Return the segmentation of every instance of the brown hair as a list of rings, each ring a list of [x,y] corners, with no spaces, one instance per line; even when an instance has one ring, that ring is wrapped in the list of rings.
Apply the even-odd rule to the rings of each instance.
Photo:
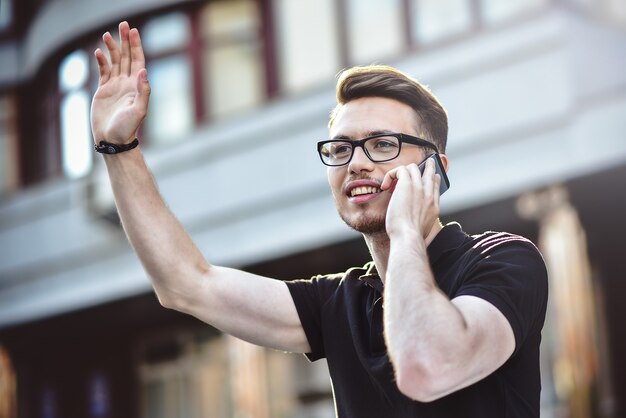
[[[427,87],[423,85],[413,78],[392,67],[383,65],[372,65],[360,67],[354,67],[347,69],[340,73],[336,87],[336,94],[337,106],[332,110],[328,126],[331,127],[341,107],[350,101],[365,97],[381,97],[393,99],[408,105],[415,111],[418,124],[424,131],[425,139],[433,141],[441,153],[445,153],[448,129],[446,111]]]

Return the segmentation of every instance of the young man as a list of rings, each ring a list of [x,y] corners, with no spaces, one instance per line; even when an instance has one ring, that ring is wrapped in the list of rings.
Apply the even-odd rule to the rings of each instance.
[[[479,236],[467,236],[456,223],[443,226],[438,221],[440,176],[435,174],[434,153],[438,153],[446,170],[447,115],[432,94],[413,79],[389,67],[378,66],[349,69],[341,75],[337,88],[338,103],[330,121],[330,140],[317,144],[322,162],[328,166],[328,179],[340,217],[350,226],[363,234],[374,261],[338,275],[318,276],[310,280],[284,282],[209,264],[161,199],[135,140],[136,132],[146,114],[150,90],[138,31],[124,22],[120,26],[120,47],[107,32],[103,37],[111,59],[110,66],[101,50],[95,52],[101,79],[92,104],[92,130],[109,172],[117,206],[126,232],[164,306],[186,312],[230,334],[259,345],[306,354],[311,360],[326,357],[330,368],[338,417],[539,417],[539,345],[547,298],[547,276],[541,256],[533,244],[517,235],[490,232]],[[423,175],[417,164],[426,161]]]

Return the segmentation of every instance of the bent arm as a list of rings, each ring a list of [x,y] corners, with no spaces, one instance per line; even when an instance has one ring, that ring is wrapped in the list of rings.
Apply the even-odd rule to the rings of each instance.
[[[514,351],[515,339],[511,325],[502,313],[487,301],[471,296],[463,296],[450,300],[437,286],[430,267],[425,240],[439,213],[439,187],[440,179],[436,174],[433,161],[428,159],[423,176],[415,163],[390,170],[386,175],[381,188],[386,189],[390,187],[393,179],[398,179],[386,213],[386,229],[390,239],[390,244],[384,295],[385,304],[384,317],[385,339],[400,391],[411,398],[422,401],[432,401],[474,383],[490,374],[502,365]]]
[[[408,232],[391,240],[391,244],[387,279],[385,287],[385,334],[388,348],[394,368],[399,389],[406,395],[420,401],[432,401],[470,385],[491,374],[509,358],[515,347],[515,338],[510,324],[503,314],[487,301],[473,296],[461,296],[451,300],[437,287],[429,265],[424,241],[420,234]]]

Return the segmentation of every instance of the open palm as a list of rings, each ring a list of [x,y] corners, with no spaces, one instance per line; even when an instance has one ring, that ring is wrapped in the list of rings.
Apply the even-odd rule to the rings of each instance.
[[[92,101],[91,116],[92,132],[96,142],[103,140],[116,144],[123,144],[132,141],[141,123],[146,116],[150,92],[145,65],[145,60],[138,29],[131,29],[126,21],[119,24],[120,48],[108,32],[103,35],[103,39],[107,47],[111,61],[110,66],[102,50],[96,49],[95,54],[99,69],[100,78],[98,88]]]

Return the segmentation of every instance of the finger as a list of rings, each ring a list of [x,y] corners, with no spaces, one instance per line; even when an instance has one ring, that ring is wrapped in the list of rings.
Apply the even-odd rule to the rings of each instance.
[[[435,196],[435,201],[437,202],[439,201],[440,193],[440,188],[441,182],[442,180],[440,175],[439,174],[435,174],[435,178],[433,184],[433,196]]]
[[[407,166],[400,166],[395,169],[394,175],[395,179],[392,183],[389,191],[392,192],[399,187],[404,188],[411,186],[411,180],[412,176]]]
[[[147,111],[151,89],[147,77],[147,70],[144,68],[139,71],[137,79],[137,89],[138,93],[136,97],[133,105],[140,116],[144,118],[147,112]]]
[[[426,162],[424,172],[422,175],[422,181],[424,188],[429,193],[432,189],[434,181],[434,177],[436,173],[434,160],[430,157]]]
[[[125,75],[129,75],[130,73],[131,60],[130,51],[129,33],[130,29],[128,23],[126,21],[119,23],[119,32],[121,51],[120,74]]]
[[[396,182],[397,178],[397,172],[400,167],[397,167],[390,170],[386,173],[380,186],[381,190],[386,190],[390,188],[392,184]]]
[[[412,183],[420,188],[422,187],[422,175],[421,173],[418,165],[414,163],[407,165],[407,167],[408,172],[411,176]]]
[[[131,63],[130,74],[137,74],[141,69],[145,68],[145,58],[141,42],[139,31],[135,28],[132,28],[129,33],[130,49]]]
[[[109,32],[107,32],[103,35],[103,39],[107,48],[111,62],[110,76],[115,76],[119,75],[120,71],[120,55],[119,50],[115,41]]]
[[[435,162],[433,158],[431,156],[426,162],[424,173],[423,177],[427,176],[430,177],[434,176],[435,172],[436,172],[435,167]]]
[[[94,53],[98,66],[100,79],[99,77],[99,86],[107,82],[110,74],[110,70],[108,62],[101,49],[98,47]]]

